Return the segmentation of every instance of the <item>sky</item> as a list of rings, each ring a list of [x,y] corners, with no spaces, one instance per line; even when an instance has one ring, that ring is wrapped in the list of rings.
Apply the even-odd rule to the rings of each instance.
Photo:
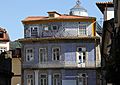
[[[75,6],[77,0],[0,0],[0,27],[1,27],[7,30],[8,33],[11,41],[13,41],[24,37],[24,29],[23,25],[21,21],[27,17],[30,16],[48,16],[47,12],[50,11],[55,11],[61,14],[68,14],[70,10],[73,6]],[[86,9],[87,9],[89,16],[94,17],[98,18],[97,19],[97,21],[100,21],[100,18],[103,18],[103,14],[100,11],[96,5],[96,2],[101,2],[110,1],[112,0],[80,0],[81,2],[81,6],[85,8]]]

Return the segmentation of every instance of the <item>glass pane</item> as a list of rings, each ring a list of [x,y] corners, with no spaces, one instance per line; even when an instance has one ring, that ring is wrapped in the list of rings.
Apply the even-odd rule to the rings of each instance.
[[[53,30],[57,30],[57,26],[53,26]]]
[[[43,85],[43,80],[42,78],[40,83],[42,84],[39,85]]]
[[[33,85],[33,80],[31,80],[31,85]]]

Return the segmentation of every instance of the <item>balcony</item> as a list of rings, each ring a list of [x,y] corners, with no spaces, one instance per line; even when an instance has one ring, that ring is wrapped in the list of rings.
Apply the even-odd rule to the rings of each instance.
[[[94,61],[91,62],[91,61],[84,63],[80,63],[73,61],[52,61],[50,62],[45,62],[36,64],[30,63],[23,63],[23,68],[28,69],[42,68],[94,68],[101,67],[101,61],[92,62]]]

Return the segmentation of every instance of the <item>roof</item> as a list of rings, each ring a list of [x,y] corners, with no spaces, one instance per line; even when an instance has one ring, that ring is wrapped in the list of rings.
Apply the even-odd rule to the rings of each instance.
[[[103,14],[103,11],[104,13],[105,7],[114,7],[113,2],[107,1],[109,2],[96,2],[97,7],[98,7]]]
[[[18,42],[17,42],[13,41],[15,42],[10,42],[10,50],[13,50],[17,48],[21,48],[22,47],[20,43]]]
[[[9,39],[10,41],[9,36],[6,30],[0,27],[0,32],[3,33],[3,37],[0,37],[0,41],[9,41]]]
[[[51,17],[53,18],[46,16],[29,16],[23,20],[22,21],[23,23],[28,22],[41,21],[51,21],[64,20],[77,20],[84,19],[84,20],[88,19],[86,20],[91,19],[97,19],[94,17],[83,16],[69,15],[63,14],[59,14],[59,16],[57,17]]]
[[[57,41],[55,42],[60,41],[67,41],[80,40],[88,40],[86,41],[93,40],[97,40],[95,39],[99,40],[100,38],[96,36],[92,37],[84,36],[86,37],[55,37],[41,38],[25,38],[17,40],[19,42],[24,42],[22,43],[27,42],[27,43],[34,42],[41,42],[39,43],[46,42],[54,42]]]

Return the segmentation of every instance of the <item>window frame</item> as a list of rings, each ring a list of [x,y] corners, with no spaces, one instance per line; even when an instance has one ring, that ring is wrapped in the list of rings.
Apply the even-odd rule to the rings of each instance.
[[[57,25],[52,25],[51,29],[52,28],[52,31],[58,31],[59,30]],[[56,27],[56,29],[55,29],[52,27]]]
[[[27,80],[27,85],[35,85],[34,84],[34,78],[33,74],[27,74],[27,78],[26,82]],[[28,76],[32,76],[32,78],[30,77]],[[31,82],[32,82],[33,83],[31,83]],[[29,84],[29,83],[30,83],[30,84]]]
[[[58,25],[48,25],[43,25],[43,30],[46,31],[58,31],[59,29]],[[54,26],[57,28],[55,29],[53,29]],[[45,30],[45,28],[46,28],[46,29]]]
[[[46,83],[45,85],[48,85],[48,76],[47,73],[42,73],[39,75],[39,85],[41,85],[41,79]],[[46,77],[45,78],[41,78],[41,75],[45,75]],[[46,82],[44,80],[46,79]],[[43,84],[44,85],[44,84]]]
[[[39,36],[39,26],[30,26],[28,30],[30,31],[30,37],[35,37],[34,36],[32,36],[32,29],[35,28],[33,29],[37,28],[37,35],[36,33],[37,36],[36,37]]]
[[[39,50],[39,63],[47,62],[48,56],[47,57],[48,52],[47,54],[47,48],[45,47],[40,47]],[[41,53],[46,55],[42,56],[43,61],[42,59],[41,61],[40,50],[43,49],[45,50],[45,53]]]
[[[86,36],[87,36],[87,24],[81,23],[79,25],[79,33],[78,31],[79,35]]]
[[[60,57],[60,47],[52,47],[52,59],[53,61],[60,61],[61,60],[61,57]],[[53,50],[58,48],[59,49],[58,53],[59,52],[59,59],[57,59],[57,53],[56,52],[53,52]],[[54,56],[54,53],[55,53],[55,56]],[[55,58],[54,58],[55,57]]]
[[[80,84],[79,83],[81,79],[82,84],[79,85],[83,85],[88,85],[88,77],[86,73],[79,73],[78,76],[79,76],[77,80],[77,85],[78,85]],[[86,76],[83,76],[84,75]]]
[[[3,52],[7,51],[7,47],[0,47],[0,54]]]
[[[26,48],[25,50],[25,54],[26,62],[29,62],[34,61],[34,53],[34,48]],[[29,59],[28,61],[28,55],[32,55],[33,57],[30,58],[33,58],[33,59]],[[33,52],[28,54],[27,51],[29,50],[33,50],[31,51]]]
[[[61,77],[60,73],[53,73],[53,77],[52,76],[53,80],[52,78],[52,84],[55,85],[53,84],[58,82],[60,84],[54,84],[57,85],[61,85]],[[59,75],[59,78],[55,78],[54,76],[57,75]],[[56,80],[55,79],[59,80],[56,82],[55,83]],[[54,80],[55,80],[55,81],[54,82]]]
[[[78,47],[77,48],[77,60],[79,64],[86,63],[87,57],[87,51],[86,47],[80,47],[82,46]],[[79,51],[79,48],[81,48],[81,51]],[[81,59],[80,61],[80,56],[78,55],[81,55]],[[85,56],[84,54],[85,52]]]

